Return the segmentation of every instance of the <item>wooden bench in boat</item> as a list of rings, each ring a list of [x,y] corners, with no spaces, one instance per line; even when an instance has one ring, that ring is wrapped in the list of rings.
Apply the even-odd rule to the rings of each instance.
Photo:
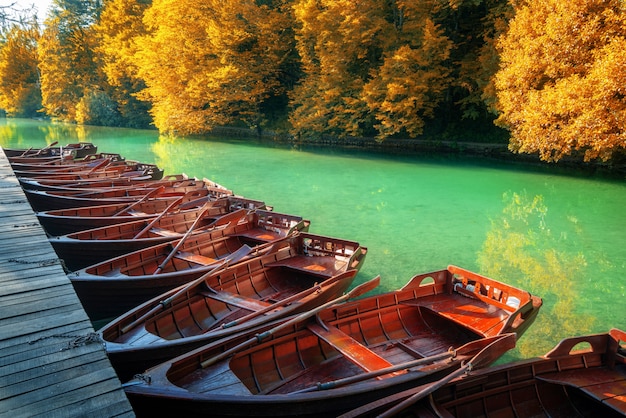
[[[342,354],[353,363],[357,365],[367,372],[375,371],[392,366],[392,364],[355,340],[334,326],[329,326],[326,328],[318,324],[310,324],[307,328],[321,339],[325,341]]]
[[[152,227],[150,230],[151,233],[164,237],[178,237],[183,235],[179,233],[174,231],[162,228],[156,227]]]
[[[260,310],[272,305],[272,304],[258,299],[250,298],[242,295],[224,291],[206,291],[201,293],[201,295],[216,300],[220,301],[233,306],[254,311]]]
[[[267,264],[268,267],[284,267],[323,277],[331,277],[343,268],[348,261],[339,260],[333,256],[322,257],[322,256],[315,257],[303,256],[295,256]]]
[[[437,315],[461,324],[465,324],[472,328],[479,329],[486,334],[493,329],[497,331],[506,323],[509,318],[509,313],[496,306],[489,305],[479,299],[458,295],[441,294],[428,296],[413,300],[403,301],[402,304],[421,307],[428,309]]]
[[[219,261],[220,260],[188,252],[182,252],[178,251],[174,257],[179,259],[198,264],[205,266],[209,266]]]
[[[284,236],[276,232],[264,229],[258,228],[250,229],[235,235],[242,237],[254,240],[268,242],[276,240]]]

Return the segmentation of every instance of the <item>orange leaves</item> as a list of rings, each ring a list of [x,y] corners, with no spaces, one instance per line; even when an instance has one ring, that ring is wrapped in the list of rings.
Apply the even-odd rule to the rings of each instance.
[[[509,31],[500,43],[502,66],[495,79],[500,115],[498,123],[509,128],[512,134],[511,149],[518,152],[538,153],[543,160],[556,161],[574,152],[583,152],[586,160],[600,158],[606,160],[615,152],[626,147],[626,97],[623,90],[626,79],[625,61],[626,14],[618,0],[578,0],[565,2],[554,0],[529,2],[518,10]]]
[[[144,20],[150,32],[138,42],[139,48],[136,57],[141,77],[145,80],[147,87],[144,94],[153,104],[152,114],[155,124],[162,132],[176,132],[180,134],[192,134],[208,132],[215,126],[243,121],[251,127],[263,123],[260,107],[268,97],[281,94],[281,86],[278,77],[286,57],[293,44],[287,36],[290,25],[289,15],[267,6],[258,6],[256,2],[249,0],[227,3],[220,1],[185,0],[181,1],[158,0],[153,2]]]
[[[0,48],[0,108],[4,109],[10,116],[35,116],[41,105],[41,97],[39,87],[39,80],[37,68],[37,44],[39,37],[39,30],[37,26],[21,28],[14,25],[8,32],[4,41]]]

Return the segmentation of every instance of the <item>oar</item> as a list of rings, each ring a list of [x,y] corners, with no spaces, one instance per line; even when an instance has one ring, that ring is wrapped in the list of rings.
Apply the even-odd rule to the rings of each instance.
[[[28,149],[23,152],[23,153],[19,155],[19,157],[23,157],[30,152],[33,148],[34,147],[29,147]]]
[[[208,227],[214,227],[231,224],[235,221],[239,222],[238,221],[248,215],[251,211],[247,209],[243,208],[226,214],[218,218],[210,224],[209,223]]]
[[[38,155],[43,151],[48,149],[58,144],[58,141],[55,141],[50,144],[44,147],[37,151],[34,155]],[[59,156],[62,158],[62,154],[61,152]]]
[[[112,161],[108,158],[105,158],[105,159],[94,166],[86,173],[91,174],[97,171],[103,167],[107,166]]]
[[[290,393],[291,394],[312,392],[313,391],[333,389],[342,386],[359,382],[421,365],[448,359],[455,359],[460,356],[465,357],[479,353],[487,347],[503,338],[499,335],[497,337],[485,338],[469,342],[454,350],[452,349],[442,353],[422,358],[417,359],[383,368],[373,371],[343,378],[328,382],[320,383],[316,385]],[[436,372],[438,370],[434,370],[423,373],[426,375]]]
[[[357,273],[357,270],[349,270],[333,277],[321,284],[317,284],[314,286],[297,293],[278,302],[270,305],[239,318],[228,323],[222,324],[222,328],[229,328],[248,321],[256,317],[264,314],[281,306],[285,306],[321,290],[322,286],[326,287],[350,277],[354,277]]]
[[[54,141],[54,142],[42,148],[32,155],[35,155],[33,156],[40,154],[42,151],[47,149],[57,144],[58,142],[59,141]],[[22,157],[28,154],[33,148],[34,147],[30,147],[19,156]]]
[[[122,214],[127,212],[134,207],[139,204],[151,197],[158,194],[163,192],[166,188],[163,186],[161,186],[157,188],[152,190],[143,196],[139,199],[120,211],[119,211],[112,216],[119,216]]]
[[[171,209],[175,206],[181,203],[183,199],[183,197],[181,196],[169,205],[166,208],[163,212],[162,212],[155,218],[143,229],[133,237],[133,239],[137,239],[143,235],[148,231],[165,215],[170,212]]]
[[[153,273],[153,275],[159,274],[180,248],[191,235],[201,220],[208,209],[206,206],[203,206],[198,216],[189,229],[177,243],[176,245],[166,258],[156,269]]]
[[[505,352],[515,347],[515,333],[505,334],[476,354],[472,359],[450,374],[412,395],[398,404],[378,416],[380,418],[385,418],[392,417],[440,388],[455,378],[459,377],[473,370],[486,366],[490,364]]]
[[[248,347],[256,342],[260,342],[266,338],[283,329],[287,328],[303,321],[317,314],[323,310],[331,306],[349,299],[357,297],[377,287],[380,282],[380,276],[377,277],[354,288],[349,292],[335,299],[294,317],[279,325],[269,330],[259,334],[217,355],[202,362],[200,367],[206,368],[226,358],[244,348]]]
[[[184,285],[177,291],[174,294],[163,300],[149,311],[142,315],[131,323],[122,328],[120,332],[123,334],[127,332],[149,317],[153,315],[159,311],[164,309],[168,306],[175,300],[190,289],[196,286],[217,271],[227,266],[232,261],[237,261],[250,253],[252,249],[248,246],[244,245],[236,251],[232,253],[228,256],[222,259],[209,271],[198,278]]]

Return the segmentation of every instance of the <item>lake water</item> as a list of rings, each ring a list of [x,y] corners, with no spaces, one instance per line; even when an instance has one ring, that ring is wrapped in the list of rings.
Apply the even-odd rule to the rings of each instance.
[[[535,323],[518,342],[516,350],[505,357],[505,361],[544,354],[562,338],[590,332],[604,332],[613,327],[626,329],[626,181],[561,174],[552,168],[539,169],[516,164],[441,156],[401,156],[379,155],[364,152],[265,145],[242,139],[196,138],[189,139],[160,137],[155,131],[87,127],[10,119],[0,121],[0,147],[42,147],[56,140],[61,144],[80,141],[94,142],[102,152],[117,152],[129,159],[158,164],[168,174],[185,173],[192,176],[209,178],[231,189],[237,194],[264,201],[276,211],[299,215],[311,220],[310,232],[359,241],[370,250],[355,285],[379,274],[382,280],[379,292],[397,289],[416,273],[441,269],[454,264],[523,288],[544,298],[544,305]]]

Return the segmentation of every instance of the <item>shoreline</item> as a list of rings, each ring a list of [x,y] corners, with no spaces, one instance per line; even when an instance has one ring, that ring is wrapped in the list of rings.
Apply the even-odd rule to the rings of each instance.
[[[349,150],[353,149],[388,155],[422,155],[426,153],[446,155],[475,157],[494,161],[507,162],[538,168],[554,170],[568,174],[587,175],[596,175],[621,180],[626,180],[626,161],[614,162],[606,162],[600,161],[584,162],[582,156],[572,156],[566,157],[556,163],[541,161],[537,154],[519,154],[509,151],[508,144],[498,143],[490,143],[427,139],[387,139],[383,141],[378,141],[374,138],[360,137],[339,138],[327,136],[315,139],[296,139],[288,135],[269,131],[258,132],[250,129],[231,127],[220,127],[214,129],[211,133],[204,136],[213,136],[248,139],[255,139],[261,143],[290,145],[295,146],[325,147]]]

